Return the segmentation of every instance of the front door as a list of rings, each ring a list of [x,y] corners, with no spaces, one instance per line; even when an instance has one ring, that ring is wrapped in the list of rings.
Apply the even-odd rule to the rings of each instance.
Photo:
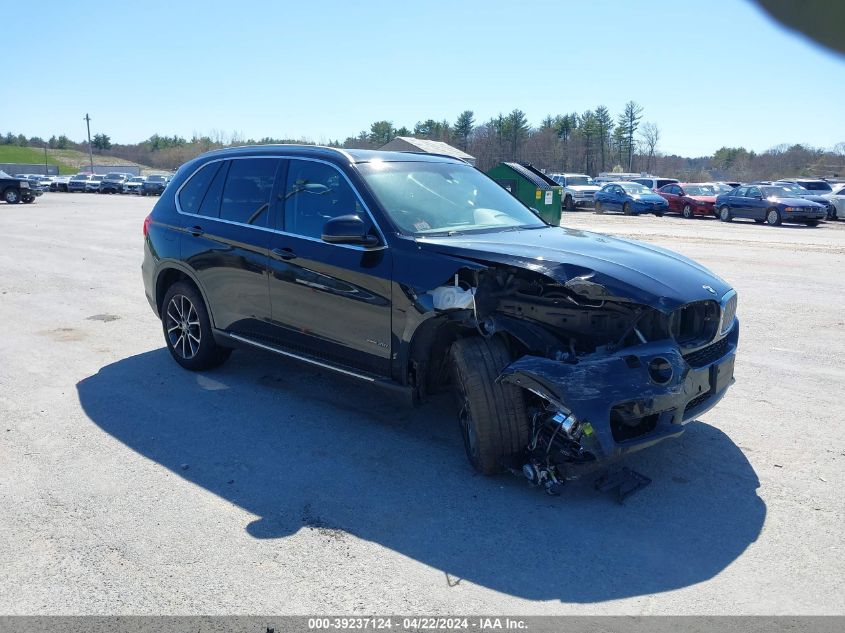
[[[269,255],[271,312],[277,339],[285,346],[340,364],[381,376],[389,376],[391,361],[391,254],[384,244],[374,248],[326,243],[321,238],[323,225],[330,218],[356,213],[376,230],[359,197],[341,171],[333,165],[315,160],[289,159],[283,187],[279,188],[279,198],[275,222],[278,232],[272,236]]]

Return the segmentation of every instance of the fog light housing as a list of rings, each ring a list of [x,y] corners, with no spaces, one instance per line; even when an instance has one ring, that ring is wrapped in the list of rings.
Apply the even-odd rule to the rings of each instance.
[[[648,365],[648,372],[651,379],[654,383],[662,385],[667,383],[673,378],[673,370],[671,364],[664,358],[658,357],[651,360]]]

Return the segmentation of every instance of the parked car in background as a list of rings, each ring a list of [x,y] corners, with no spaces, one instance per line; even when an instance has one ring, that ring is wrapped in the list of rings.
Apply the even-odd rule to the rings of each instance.
[[[716,203],[720,219],[724,222],[729,222],[736,218],[745,218],[775,226],[785,222],[803,223],[809,226],[815,226],[827,216],[825,207],[817,203],[793,195],[782,187],[774,185],[752,185],[739,186],[729,193],[717,196]]]
[[[717,195],[729,192],[736,188],[739,184],[728,183],[724,182],[711,182],[709,183],[705,183],[713,188]]]
[[[100,186],[103,179],[104,175],[97,174],[93,174],[88,176],[86,183],[85,192],[99,192]]]
[[[28,203],[32,203],[35,199],[37,195],[41,195],[41,192],[36,192],[32,189],[28,179],[10,175],[0,169],[0,198],[8,204],[16,204],[21,202]]]
[[[802,186],[791,181],[777,181],[770,183],[776,186],[781,186],[792,195],[813,201],[823,205],[826,209],[826,219],[835,219],[836,215],[836,209],[832,202],[824,195],[822,195],[816,190],[809,190]]]
[[[141,188],[146,179],[141,176],[137,176],[130,178],[123,184],[123,188],[122,193],[133,194],[140,194]]]
[[[54,178],[50,186],[50,191],[63,192],[68,192],[68,183],[70,176],[59,175]]]
[[[114,173],[105,174],[101,182],[99,190],[100,193],[123,193],[124,184],[129,180],[130,175],[123,173]]]
[[[584,206],[593,206],[595,193],[600,189],[600,185],[596,184],[591,177],[585,174],[578,174],[564,173],[562,174],[551,174],[550,177],[556,182],[563,187],[562,196],[562,205],[565,210],[572,210]]]
[[[662,187],[669,184],[678,183],[678,179],[654,177],[638,177],[630,179],[633,182],[640,183],[655,192]]]
[[[823,197],[827,198],[834,207],[834,215],[832,219],[845,219],[845,183],[835,183],[831,193]]]
[[[786,182],[799,185],[803,187],[812,193],[818,195],[823,195],[831,193],[832,187],[830,183],[822,179],[802,178],[782,178],[777,180],[780,182]]]
[[[89,176],[88,174],[77,174],[70,177],[67,184],[67,188],[68,192],[85,192]]]
[[[142,183],[140,191],[142,196],[153,195],[161,195],[166,187],[168,180],[167,176],[159,175],[151,175],[146,177],[146,180]]]
[[[607,211],[620,211],[627,215],[632,215],[646,213],[652,213],[660,218],[668,208],[668,201],[641,183],[620,181],[607,183],[595,194],[595,201],[594,205],[596,213],[603,213]]]
[[[34,195],[40,195],[47,189],[42,184],[42,176],[35,174],[18,174],[14,176],[21,180],[25,180],[29,183],[29,187]]]
[[[667,200],[668,206],[667,212],[674,212],[679,213],[685,218],[690,219],[696,216],[713,216],[718,217],[715,208],[716,196],[719,192],[711,185],[704,183],[672,183],[659,188],[657,193]]]

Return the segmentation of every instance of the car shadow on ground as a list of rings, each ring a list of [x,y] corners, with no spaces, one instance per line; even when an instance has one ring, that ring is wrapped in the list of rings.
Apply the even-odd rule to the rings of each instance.
[[[257,353],[236,352],[227,364],[211,373],[193,374],[177,367],[163,348],[112,363],[76,385],[85,414],[100,428],[141,455],[259,517],[244,528],[256,539],[285,538],[301,529],[340,530],[395,551],[444,572],[451,583],[462,579],[521,598],[586,603],[673,590],[711,579],[738,557],[761,532],[767,510],[757,494],[758,477],[738,447],[718,428],[699,422],[690,424],[686,434],[630,458],[626,463],[655,481],[622,505],[592,489],[592,479],[569,484],[561,497],[550,497],[510,474],[491,478],[475,475],[466,462],[449,399],[439,399],[415,409],[381,390],[289,361]]]

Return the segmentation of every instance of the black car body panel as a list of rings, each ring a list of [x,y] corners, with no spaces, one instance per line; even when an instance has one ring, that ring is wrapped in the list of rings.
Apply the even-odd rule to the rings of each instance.
[[[198,287],[208,309],[216,337],[228,345],[245,343],[308,360],[372,382],[394,385],[420,401],[436,388],[450,343],[465,336],[505,337],[515,354],[498,379],[519,385],[544,404],[534,418],[545,423],[561,412],[579,419],[578,426],[548,441],[567,443],[545,453],[559,456],[560,465],[600,463],[683,432],[683,424],[718,403],[733,380],[733,361],[738,339],[735,293],[726,282],[697,263],[663,248],[587,232],[550,226],[426,237],[404,234],[381,205],[356,166],[371,161],[446,162],[472,169],[459,161],[437,156],[299,146],[254,146],[207,153],[181,167],[148,218],[142,271],[147,299],[160,316],[165,290],[176,280],[188,278]],[[291,230],[285,214],[292,202],[325,193],[317,186],[285,192],[284,183],[298,182],[291,171],[306,165],[331,172],[334,181],[353,192],[337,212],[356,212],[372,241],[367,245],[337,244]],[[244,159],[276,160],[263,182],[265,202],[244,220],[227,219],[224,212],[237,196],[229,191],[235,164]],[[453,285],[474,290],[472,306],[459,309],[435,308],[432,290]],[[195,196],[192,189],[208,169],[208,184]]]

